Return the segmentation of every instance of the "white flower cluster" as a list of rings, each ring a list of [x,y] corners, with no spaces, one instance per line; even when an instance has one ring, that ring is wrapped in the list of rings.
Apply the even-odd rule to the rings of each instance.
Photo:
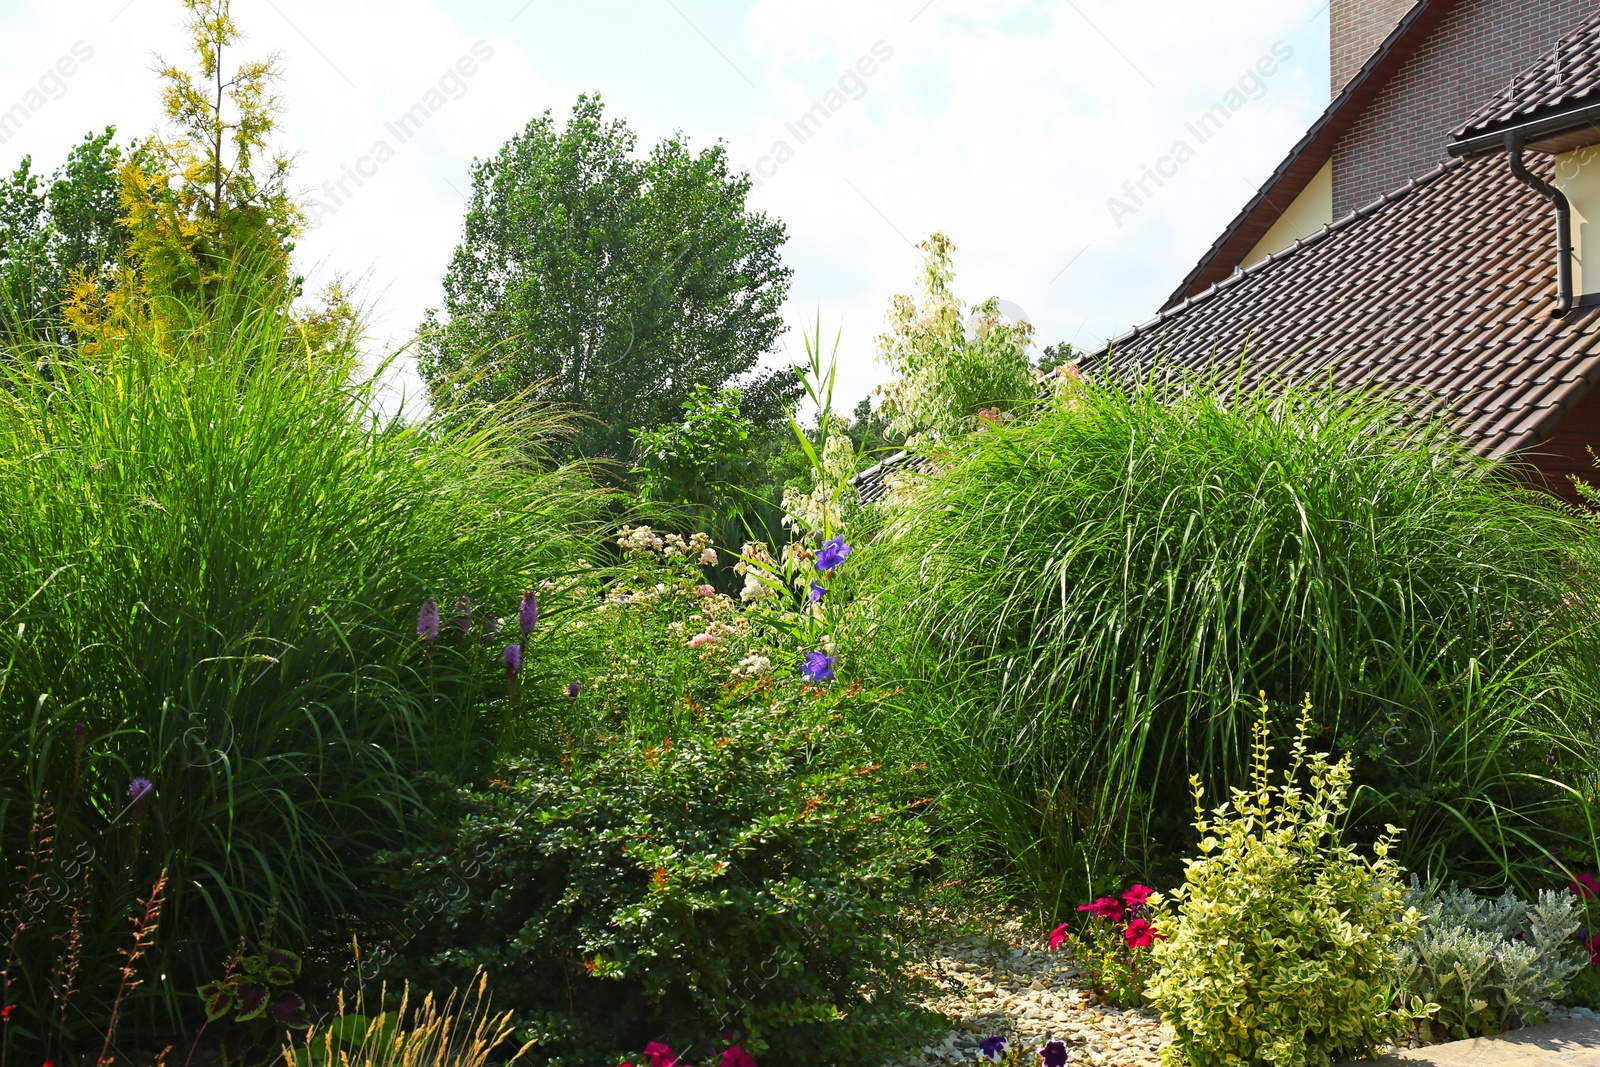
[[[687,541],[678,534],[669,534],[665,539],[664,557],[669,559],[682,557],[686,558],[693,557],[703,564],[716,565],[717,559],[715,549],[711,547],[711,537],[703,532],[696,532]]]
[[[617,543],[625,552],[647,555],[662,551],[665,543],[662,538],[656,535],[649,526],[632,527],[623,525]]]
[[[729,669],[729,673],[735,676],[751,677],[770,672],[771,668],[770,658],[755,652],[746,655],[739,664]]]
[[[744,584],[739,597],[748,604],[776,596],[778,591],[767,577],[777,567],[765,542],[746,542],[741,549],[741,560],[734,568],[735,573],[744,577]]]
[[[731,637],[735,636],[739,631],[734,627],[719,621],[711,621],[702,632],[696,634],[688,640],[688,645],[692,648],[698,648],[707,647],[711,649],[718,649]]]

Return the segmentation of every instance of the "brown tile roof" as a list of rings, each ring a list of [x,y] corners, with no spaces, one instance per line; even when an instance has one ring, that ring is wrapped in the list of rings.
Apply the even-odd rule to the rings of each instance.
[[[1259,190],[1210,247],[1163,305],[1169,308],[1228,276],[1236,264],[1240,263],[1329,160],[1343,135],[1357,122],[1371,102],[1436,27],[1457,0],[1418,0],[1296,145]]]
[[[1394,387],[1414,396],[1421,411],[1453,413],[1478,452],[1497,457],[1538,442],[1600,375],[1600,315],[1576,311],[1552,320],[1555,261],[1553,213],[1547,202],[1512,177],[1503,154],[1445,162],[1428,174],[1243,271],[1235,273],[1107,345],[1082,363],[1085,373],[1123,375],[1163,366],[1241,376],[1245,386],[1264,380],[1332,379],[1336,384]],[[1548,177],[1552,158],[1540,155],[1527,161],[1534,172]]]
[[[1581,26],[1559,40],[1551,51],[1516,75],[1510,84],[1453,133],[1455,138],[1463,138],[1518,124],[1581,104],[1600,101],[1600,10]]]

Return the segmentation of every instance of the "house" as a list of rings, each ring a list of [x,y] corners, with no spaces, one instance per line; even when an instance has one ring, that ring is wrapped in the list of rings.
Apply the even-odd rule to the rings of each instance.
[[[1515,455],[1535,465],[1551,490],[1573,499],[1569,474],[1594,474],[1588,446],[1600,447],[1600,287],[1600,0],[1331,0],[1330,15],[1332,100],[1329,106],[1189,272],[1153,319],[1114,339],[1080,363],[1084,373],[1107,377],[1143,375],[1157,366],[1240,377],[1245,386],[1264,381],[1318,381],[1393,390],[1422,411],[1449,416],[1476,450],[1495,459]],[[885,473],[913,459],[898,455],[857,478],[864,500],[882,495]]]
[[[1572,498],[1569,475],[1594,473],[1587,447],[1600,440],[1600,285],[1600,2],[1561,0],[1331,0],[1332,103],[1176,288],[1156,317],[1108,343],[1083,362],[1086,373],[1129,374],[1160,364],[1206,373],[1226,367],[1245,381],[1314,381],[1391,389],[1422,410],[1451,417],[1475,450],[1497,459],[1517,454],[1538,468],[1550,489]]]

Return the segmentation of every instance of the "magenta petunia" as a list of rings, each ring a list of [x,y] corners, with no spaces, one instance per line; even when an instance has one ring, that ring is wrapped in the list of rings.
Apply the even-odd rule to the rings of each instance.
[[[1080,905],[1077,910],[1089,912],[1093,916],[1119,922],[1123,916],[1123,905],[1119,900],[1113,897],[1102,897],[1089,904]]]
[[[1600,897],[1600,883],[1594,874],[1585,872],[1575,876],[1569,887],[1573,893],[1581,898]]]
[[[1061,945],[1069,939],[1068,923],[1061,923],[1050,933],[1049,940],[1049,946],[1051,951],[1058,951]]]
[[[1134,918],[1128,923],[1123,932],[1124,938],[1129,948],[1139,948],[1151,946],[1158,935],[1153,926],[1148,920],[1141,918]]]
[[[1135,911],[1142,909],[1154,891],[1151,887],[1140,884],[1136,884],[1122,894],[1122,899],[1128,908]]]

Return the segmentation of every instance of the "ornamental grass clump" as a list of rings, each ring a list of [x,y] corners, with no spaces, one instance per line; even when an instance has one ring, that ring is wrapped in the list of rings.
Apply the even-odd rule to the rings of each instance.
[[[1454,427],[1421,419],[1392,397],[1296,387],[1246,393],[1203,379],[1130,385],[1084,380],[1039,415],[940,440],[883,513],[884,532],[862,548],[855,619],[840,650],[857,676],[905,689],[894,714],[877,724],[884,748],[925,758],[941,783],[940,813],[952,844],[1015,882],[1045,912],[1082,900],[1086,877],[1157,868],[1185,845],[1188,778],[1198,772],[1217,790],[1245,782],[1255,693],[1310,694],[1330,749],[1358,754],[1352,825],[1365,837],[1392,823],[1408,827],[1397,861],[1487,883],[1529,859],[1528,839],[1590,851],[1587,784],[1600,768],[1592,738],[1600,721],[1593,668],[1600,586],[1593,529],[1507,470],[1469,452]]]
[[[1254,732],[1250,789],[1233,789],[1231,801],[1208,813],[1200,806],[1203,790],[1197,775],[1192,781],[1201,856],[1186,861],[1185,881],[1165,899],[1158,895],[1148,903],[1165,938],[1153,946],[1156,968],[1145,993],[1175,1033],[1162,1062],[1196,1067],[1293,1064],[1325,1067],[1336,1060],[1367,1056],[1409,1028],[1423,1006],[1402,1009],[1396,1004],[1397,946],[1415,935],[1420,916],[1406,902],[1397,864],[1389,858],[1395,827],[1372,844],[1370,858],[1340,841],[1351,778],[1350,759],[1306,752],[1312,724],[1309,702],[1303,710],[1281,783],[1273,780],[1267,708],[1264,698]]]

